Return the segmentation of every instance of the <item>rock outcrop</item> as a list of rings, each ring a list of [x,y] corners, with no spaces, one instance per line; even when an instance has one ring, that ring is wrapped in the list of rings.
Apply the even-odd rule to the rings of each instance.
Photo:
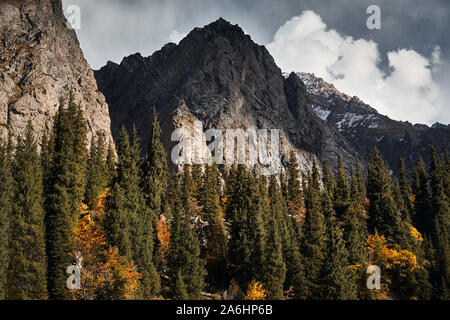
[[[117,137],[122,124],[131,130],[134,124],[142,138],[144,148],[150,139],[152,111],[155,106],[162,122],[163,137],[166,147],[171,148],[170,136],[175,128],[182,126],[192,128],[193,118],[202,121],[204,128],[231,129],[247,129],[251,127],[262,129],[281,129],[281,152],[284,160],[292,148],[297,151],[303,171],[310,169],[314,159],[319,162],[326,160],[335,165],[338,153],[342,153],[348,168],[354,162],[354,151],[334,126],[318,118],[313,110],[304,84],[294,74],[286,80],[266,48],[256,44],[239,27],[220,19],[204,28],[196,28],[184,39],[178,45],[168,44],[148,58],[137,54],[124,58],[120,65],[110,62],[95,74],[98,81],[100,91],[105,95],[110,108],[113,135]]]
[[[52,126],[52,118],[58,109],[60,97],[67,97],[69,90],[73,91],[76,100],[82,107],[88,123],[88,137],[98,133],[104,136],[107,141],[111,141],[109,110],[103,95],[99,92],[93,72],[86,61],[80,48],[75,32],[67,27],[67,23],[63,13],[61,0],[0,1],[0,137],[6,138],[9,130],[14,137],[21,135],[30,119],[37,138],[41,137],[44,130]]]

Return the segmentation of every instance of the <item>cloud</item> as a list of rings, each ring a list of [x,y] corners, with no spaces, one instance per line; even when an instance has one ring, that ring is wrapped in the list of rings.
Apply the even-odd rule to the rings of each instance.
[[[370,40],[352,38],[327,27],[319,15],[309,10],[296,17],[292,18],[279,28],[275,34],[273,40],[267,47],[282,70],[286,72],[296,71],[313,73],[334,84],[338,90],[348,94],[357,96],[380,112],[398,120],[406,120],[416,123],[424,123],[431,124],[436,121],[449,122],[449,113],[444,104],[445,84],[448,77],[443,70],[449,65],[441,60],[440,48],[436,46],[430,56],[426,57],[411,49],[400,49],[388,52],[386,56],[390,70],[386,71],[380,66],[382,57],[378,48],[378,44]],[[440,77],[440,81],[435,80]]]
[[[187,33],[180,33],[179,31],[175,30],[173,30],[169,36],[169,41],[174,43],[177,44],[185,37],[187,36]]]

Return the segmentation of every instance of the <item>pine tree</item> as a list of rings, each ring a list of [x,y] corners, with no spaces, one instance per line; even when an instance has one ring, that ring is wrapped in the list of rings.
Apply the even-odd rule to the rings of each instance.
[[[158,294],[160,290],[160,279],[153,262],[155,231],[156,220],[153,212],[146,204],[143,191],[141,187],[141,151],[136,130],[134,128],[131,144],[129,136],[124,126],[121,131],[118,147],[118,155],[117,174],[113,182],[113,188],[110,196],[108,199],[108,207],[107,214],[105,218],[105,230],[110,244],[118,247],[120,254],[137,263],[138,271],[142,274],[141,285],[141,297],[148,299]]]
[[[8,273],[8,299],[17,300],[41,300],[47,298],[46,266],[47,267],[45,241],[43,181],[41,162],[32,130],[31,123],[27,124],[24,140],[19,138],[15,154],[13,174],[16,183],[13,210],[11,218],[11,226],[10,261]]]
[[[202,196],[205,199],[203,205],[203,212],[208,223],[206,256],[208,276],[209,283],[217,287],[225,287],[228,282],[226,270],[227,264],[227,236],[224,223],[224,216],[222,208],[220,204],[220,195],[217,183],[218,175],[218,169],[216,164],[210,166],[206,166],[203,185]]]
[[[414,204],[415,208],[414,223],[418,228],[419,231],[427,235],[431,235],[433,231],[433,218],[431,204],[431,193],[428,174],[426,170],[424,160],[420,156],[414,168],[413,183]]]
[[[200,258],[200,246],[196,234],[191,225],[190,216],[183,204],[183,198],[187,197],[182,195],[182,189],[178,177],[174,177],[171,188],[172,192],[173,219],[171,223],[171,234],[170,245],[167,259],[168,271],[168,275],[172,282],[176,286],[177,278],[180,271],[184,282],[189,299],[198,300],[202,298],[201,294],[204,287],[204,281],[206,274],[203,261]],[[174,291],[174,297],[176,292]]]
[[[321,282],[322,295],[322,299],[343,300],[350,300],[356,298],[356,288],[357,288],[355,276],[350,268],[349,255],[344,242],[341,224],[336,219],[332,201],[326,188],[322,196],[322,203],[323,209],[326,219],[326,226],[328,235],[323,270],[324,277]]]
[[[72,93],[70,93],[67,109],[63,100],[61,100],[60,107],[56,116],[53,128],[53,158],[50,173],[46,207],[46,233],[48,264],[48,292],[51,299],[69,299],[70,295],[66,285],[67,278],[66,269],[73,263],[71,255],[74,248],[74,232],[82,205],[85,190],[86,168],[85,154],[87,153],[86,146],[86,134],[87,128],[81,108],[76,104]]]
[[[431,206],[433,214],[434,230],[432,237],[436,250],[436,254],[439,274],[442,276],[438,285],[438,297],[441,299],[450,299],[450,210],[449,201],[446,195],[445,188],[445,183],[444,166],[433,145],[431,148],[431,166],[430,170],[432,195],[431,200]]]
[[[93,209],[95,205],[99,196],[104,190],[107,186],[109,182],[108,172],[106,166],[106,151],[104,139],[99,134],[96,140],[95,137],[92,137],[91,142],[90,153],[87,165],[87,176],[86,193],[85,200],[88,205]]]
[[[402,157],[399,162],[399,168],[400,176],[399,183],[400,195],[401,195],[404,207],[402,209],[404,219],[410,223],[412,223],[412,219],[411,217],[413,213],[414,207],[412,201],[412,191],[411,187],[409,183],[408,174],[406,170],[405,163]]]
[[[328,166],[326,162],[324,162],[323,165],[323,184],[328,193],[331,197],[334,197],[336,187],[334,174],[333,173]]]
[[[264,258],[264,247],[265,233],[262,218],[261,206],[262,204],[259,189],[252,174],[246,169],[244,165],[239,165],[238,168],[232,168],[230,174],[227,187],[227,215],[231,220],[231,225],[229,247],[229,254],[233,277],[237,280],[242,287],[246,287],[255,277],[258,278],[261,273],[260,267]]]
[[[148,147],[146,160],[145,160],[143,168],[143,188],[147,203],[148,206],[153,213],[152,229],[156,229],[157,223],[161,215],[165,214],[166,209],[168,205],[167,202],[168,176],[169,174],[168,169],[166,152],[160,139],[161,131],[157,116],[156,110],[154,109],[151,140]],[[154,242],[153,261],[158,270],[162,270],[163,267],[158,254],[160,246],[158,238],[155,233]]]
[[[113,142],[110,142],[108,146],[106,158],[105,163],[106,174],[107,180],[107,184],[105,184],[109,187],[111,187],[114,180],[116,176],[116,157],[115,153],[114,144]]]
[[[298,166],[297,155],[295,151],[291,151],[290,156],[288,171],[289,180],[288,181],[288,199],[294,206],[294,207],[299,209],[304,207],[303,195],[300,183],[300,172]]]
[[[370,201],[369,216],[369,228],[371,232],[375,232],[375,230],[386,237],[396,241],[401,247],[406,247],[409,231],[405,230],[405,226],[402,222],[400,213],[393,198],[392,185],[392,181],[388,170],[376,147],[374,153],[374,154],[369,164],[368,173],[368,197]]]
[[[345,171],[344,164],[341,156],[339,154],[338,161],[338,170],[336,179],[336,185],[334,198],[335,206],[335,210],[338,220],[342,220],[350,204],[350,188],[347,174]]]
[[[267,241],[265,271],[264,269],[265,286],[267,289],[268,298],[274,300],[279,300],[283,298],[284,294],[283,290],[286,273],[286,265],[283,260],[282,241],[280,236],[279,217],[281,219],[279,210],[281,191],[277,188],[276,184],[278,184],[272,175],[271,184],[271,202],[270,207],[271,211],[268,217],[267,229]]]
[[[309,291],[308,298],[315,299],[320,299],[321,295],[321,290],[320,283],[322,276],[323,265],[326,251],[326,238],[327,240],[325,218],[322,211],[320,186],[319,179],[319,174],[316,163],[314,161],[312,175],[310,175],[308,188],[305,199],[306,208],[307,208],[302,245],[302,252],[305,258],[306,264],[306,279]]]
[[[177,300],[188,300],[189,296],[187,292],[186,285],[185,285],[181,271],[180,269],[177,274],[177,276],[175,284],[174,299]]]
[[[0,140],[0,300],[4,300],[6,297],[6,291],[7,271],[9,263],[10,231],[10,219],[12,207],[13,196],[12,192],[13,188],[13,182],[11,170],[11,160],[6,146],[4,142]]]

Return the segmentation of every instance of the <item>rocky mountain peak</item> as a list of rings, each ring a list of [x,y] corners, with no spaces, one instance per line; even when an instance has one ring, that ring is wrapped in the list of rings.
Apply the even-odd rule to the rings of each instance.
[[[67,28],[67,22],[64,16],[61,0],[30,0],[26,1],[8,1],[0,3],[0,128],[0,136],[4,138],[8,135],[8,130],[14,136],[20,135],[24,130],[29,119],[39,140],[44,131],[52,126],[52,119],[58,108],[60,97],[66,97],[69,90],[73,91],[76,100],[81,105],[88,123],[88,138],[99,132],[108,141],[112,140],[108,107],[103,96],[98,90],[93,72],[86,61],[81,50],[74,30]]]
[[[354,151],[334,127],[320,120],[315,114],[308,99],[305,85],[294,75],[286,79],[265,47],[257,44],[237,25],[233,25],[222,18],[202,28],[196,28],[177,44],[168,44],[151,56],[144,58],[135,55],[125,58],[120,65],[108,64],[96,73],[100,89],[105,95],[110,107],[113,134],[117,137],[122,124],[131,129],[135,124],[142,138],[144,149],[150,139],[152,111],[155,106],[162,122],[163,136],[166,146],[170,149],[170,135],[175,127],[183,126],[191,128],[193,119],[201,120],[205,129],[213,128],[224,129],[247,129],[251,127],[262,129],[281,129],[282,154],[285,158],[292,149],[296,150],[303,168],[311,168],[313,158],[318,162],[325,160],[335,164],[338,153],[342,153],[348,166],[353,162]]]

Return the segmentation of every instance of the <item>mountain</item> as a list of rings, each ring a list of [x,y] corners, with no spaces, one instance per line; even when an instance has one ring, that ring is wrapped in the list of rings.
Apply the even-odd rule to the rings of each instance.
[[[99,132],[108,141],[112,141],[109,112],[104,96],[99,92],[93,72],[86,61],[80,48],[75,32],[67,27],[67,23],[63,13],[61,0],[21,1],[0,1],[0,135],[4,140],[8,135],[8,131],[15,137],[23,133],[29,119],[31,120],[34,131],[39,139],[45,129],[51,126],[53,116],[58,111],[59,97],[67,97],[68,91],[72,89],[76,100],[81,105],[88,123],[88,138]]]
[[[173,144],[170,139],[173,130],[183,126],[192,130],[192,125],[195,120],[202,120],[204,128],[230,129],[255,127],[261,129],[281,129],[283,160],[288,155],[290,150],[296,150],[303,170],[311,169],[313,159],[319,162],[325,160],[335,166],[337,159],[337,154],[342,153],[347,169],[354,163],[355,151],[346,140],[332,124],[322,121],[315,113],[312,107],[312,102],[302,81],[294,73],[285,79],[282,73],[265,47],[258,45],[236,25],[231,24],[223,19],[219,20],[202,28],[196,28],[177,45],[170,43],[149,57],[143,57],[138,53],[125,58],[120,64],[109,62],[95,74],[100,90],[105,96],[109,105],[112,124],[112,134],[117,138],[121,126],[125,125],[130,131],[135,124],[145,148],[151,137],[151,119],[154,106],[159,115],[163,130],[163,141],[169,150]]]
[[[363,102],[357,97],[351,97],[338,91],[332,84],[328,83],[321,78],[309,73],[296,73],[306,86],[309,98],[313,103],[312,108],[321,119],[334,126],[363,157],[368,158],[374,147],[378,148],[394,173],[397,173],[399,159],[404,157],[407,167],[411,168],[421,154],[427,160],[429,156],[429,145],[434,144],[439,152],[443,153],[450,148],[450,126],[437,123],[431,127],[420,124],[413,125],[408,122],[395,121],[386,116],[380,114],[373,108]]]

